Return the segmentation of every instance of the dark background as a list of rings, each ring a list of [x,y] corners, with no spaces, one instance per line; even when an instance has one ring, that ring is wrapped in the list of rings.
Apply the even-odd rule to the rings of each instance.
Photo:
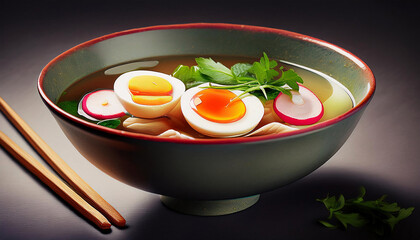
[[[106,233],[99,231],[46,188],[4,151],[0,149],[0,239],[288,239],[377,239],[371,233],[350,227],[347,231],[326,229],[315,222],[327,214],[322,205],[314,200],[330,194],[356,195],[358,187],[362,185],[367,188],[367,199],[373,199],[387,193],[390,201],[396,201],[404,207],[417,207],[412,216],[398,224],[394,233],[384,239],[417,239],[420,235],[420,199],[419,122],[420,118],[418,90],[420,86],[419,81],[418,40],[419,32],[419,1],[209,1],[105,1],[33,1],[29,2],[0,0],[0,94],[64,160],[127,219],[128,227],[124,229],[114,228]],[[262,194],[259,202],[246,211],[222,217],[198,217],[179,214],[166,209],[159,201],[159,196],[130,187],[115,180],[102,173],[81,156],[65,137],[40,99],[36,90],[36,81],[40,71],[54,57],[77,44],[110,33],[123,30],[154,25],[184,23],[192,22],[222,22],[279,28],[312,36],[335,44],[355,54],[370,66],[377,80],[377,89],[373,99],[352,135],[339,152],[320,168],[301,180],[272,192]],[[36,158],[40,159],[4,117],[0,115],[0,129]]]

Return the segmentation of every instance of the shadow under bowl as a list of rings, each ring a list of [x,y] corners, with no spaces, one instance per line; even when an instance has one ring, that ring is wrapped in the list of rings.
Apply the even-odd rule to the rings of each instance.
[[[163,195],[162,201],[171,208],[186,213],[201,215],[220,215],[234,212],[247,208],[256,202],[260,193],[278,188],[305,176],[319,167],[335,154],[350,135],[372,97],[375,89],[375,79],[369,67],[357,57],[342,48],[315,38],[283,30],[260,27],[228,24],[213,24],[200,23],[178,25],[156,26],[136,29],[110,34],[81,44],[65,52],[54,59],[42,70],[38,83],[39,93],[65,134],[80,153],[93,164],[109,175],[125,183],[143,190]],[[311,68],[331,76],[349,89],[356,102],[355,107],[340,116],[294,132],[249,138],[186,140],[178,139],[165,139],[141,134],[106,128],[77,118],[65,112],[56,105],[58,99],[67,87],[84,77],[95,72],[124,63],[164,56],[213,56],[218,55],[252,57],[260,57],[262,52],[266,52],[272,58],[283,60]]]

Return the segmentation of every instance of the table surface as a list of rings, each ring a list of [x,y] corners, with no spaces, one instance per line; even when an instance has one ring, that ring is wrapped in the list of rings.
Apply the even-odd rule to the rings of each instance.
[[[128,225],[122,229],[112,227],[111,231],[102,232],[97,229],[54,194],[2,149],[0,149],[0,239],[282,239],[335,238],[342,239],[370,239],[375,237],[371,233],[350,227],[347,231],[326,229],[318,224],[316,220],[328,215],[322,205],[314,200],[330,194],[343,193],[347,195],[356,194],[359,186],[367,187],[367,198],[373,199],[388,193],[390,201],[396,201],[403,207],[416,206],[413,215],[398,224],[394,232],[386,239],[413,239],[420,236],[420,180],[419,139],[420,127],[418,57],[418,28],[416,15],[420,5],[414,1],[359,1],[336,3],[342,1],[293,1],[251,5],[237,2],[215,1],[206,5],[194,4],[170,3],[166,5],[128,1],[97,1],[83,2],[75,0],[70,2],[46,1],[18,2],[3,1],[0,12],[0,94],[33,129],[88,183],[119,211],[126,218]],[[73,46],[93,38],[123,30],[147,26],[190,22],[222,22],[280,28],[312,36],[335,44],[357,55],[370,66],[377,80],[377,89],[375,95],[355,130],[343,147],[324,165],[309,175],[294,183],[274,191],[262,194],[258,203],[245,211],[221,217],[201,217],[185,215],[173,212],[162,205],[159,196],[130,187],[102,173],[79,154],[63,134],[52,116],[42,102],[36,90],[36,81],[40,71],[54,57]],[[38,160],[43,161],[4,117],[0,115],[0,129]]]

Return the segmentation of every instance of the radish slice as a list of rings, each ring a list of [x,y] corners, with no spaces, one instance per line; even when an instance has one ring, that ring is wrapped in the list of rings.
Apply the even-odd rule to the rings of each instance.
[[[101,120],[117,118],[121,117],[125,115],[125,110],[117,98],[113,90],[99,90],[87,94],[83,97],[82,102],[82,108],[85,113],[94,118]]]
[[[316,95],[306,87],[299,85],[299,92],[291,91],[292,95],[292,99],[288,95],[281,93],[278,95],[274,101],[274,110],[279,117],[287,123],[294,125],[308,125],[313,124],[320,120],[324,113],[324,109],[323,105]]]

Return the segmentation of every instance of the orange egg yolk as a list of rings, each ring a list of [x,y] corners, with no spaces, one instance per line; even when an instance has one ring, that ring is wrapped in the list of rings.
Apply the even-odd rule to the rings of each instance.
[[[132,100],[136,103],[144,105],[159,105],[167,103],[172,101],[172,95],[173,89],[171,84],[165,79],[160,77],[147,75],[143,75],[141,76],[137,76],[130,79],[129,82],[128,87],[132,95]]]
[[[236,99],[237,95],[228,90],[222,89],[217,89],[209,88],[196,93],[193,97],[190,103],[195,112],[204,118],[210,121],[220,123],[229,123],[234,122],[240,119],[245,115],[246,109],[245,105],[241,99],[237,98]]]

